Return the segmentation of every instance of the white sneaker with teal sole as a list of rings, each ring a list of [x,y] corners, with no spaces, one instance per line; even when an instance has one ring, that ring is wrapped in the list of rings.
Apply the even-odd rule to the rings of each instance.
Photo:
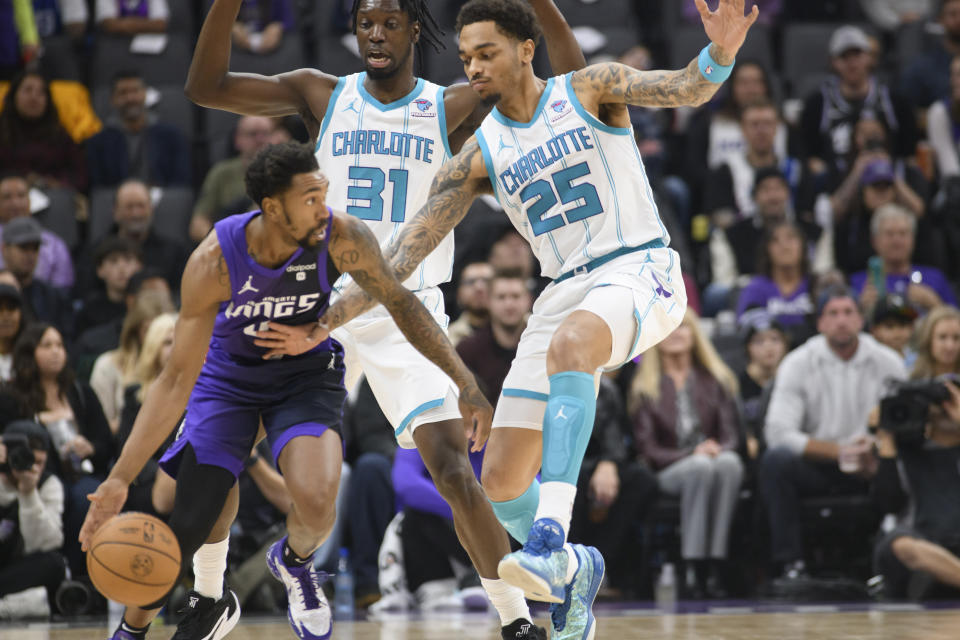
[[[508,554],[499,564],[498,569],[499,576],[508,583],[523,590],[526,597],[533,600],[555,603],[563,603],[565,595],[566,576],[569,559],[567,552],[563,549],[564,537],[562,527],[552,519],[540,519],[533,524],[527,542],[522,550]]]

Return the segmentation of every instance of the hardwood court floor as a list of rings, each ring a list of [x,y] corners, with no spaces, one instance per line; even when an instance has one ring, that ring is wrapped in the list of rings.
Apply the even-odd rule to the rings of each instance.
[[[643,640],[954,640],[960,638],[960,610],[936,611],[903,611],[875,610],[851,612],[831,612],[811,606],[799,612],[777,613],[671,615],[631,615],[630,611],[608,616],[600,615],[597,640],[632,638]],[[487,617],[460,616],[425,620],[394,619],[382,622],[338,623],[331,640],[495,640],[499,637],[495,619]],[[106,640],[108,633],[105,627],[68,628],[44,626],[0,627],[0,640]],[[285,640],[295,638],[287,624],[278,620],[274,622],[243,622],[228,636],[228,640]],[[150,632],[149,640],[167,640],[173,633],[173,627],[159,627]]]

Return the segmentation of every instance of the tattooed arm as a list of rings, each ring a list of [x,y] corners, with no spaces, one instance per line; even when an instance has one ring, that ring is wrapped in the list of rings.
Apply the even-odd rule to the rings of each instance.
[[[721,84],[709,82],[700,72],[696,57],[683,70],[669,71],[640,71],[619,63],[605,63],[590,66],[573,74],[572,83],[577,95],[585,105],[624,104],[653,107],[697,106],[706,103],[716,92]],[[750,27],[760,15],[755,5],[750,14],[744,16],[744,0],[719,0],[717,11],[710,11],[703,0],[695,0],[707,34],[711,41],[710,55],[720,65],[727,66],[733,63]]]
[[[474,432],[474,450],[479,451],[486,439],[492,419],[492,409],[479,389],[474,377],[457,353],[444,332],[417,297],[403,285],[388,266],[380,252],[376,239],[364,223],[350,216],[339,215],[334,218],[329,248],[333,262],[341,273],[349,273],[356,283],[374,300],[385,306],[408,341],[419,351],[444,371],[456,384],[460,390],[460,407],[469,432]]]

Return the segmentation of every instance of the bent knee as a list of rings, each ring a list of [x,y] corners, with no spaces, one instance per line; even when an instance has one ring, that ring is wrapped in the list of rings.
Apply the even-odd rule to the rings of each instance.
[[[530,487],[530,481],[524,482],[517,473],[512,473],[503,464],[489,464],[485,462],[481,476],[481,484],[488,498],[495,502],[502,502],[512,500],[523,494]]]
[[[440,468],[433,479],[438,490],[447,502],[452,504],[468,500],[474,494],[480,494],[480,487],[469,461],[465,456],[463,460],[451,461]]]
[[[894,554],[900,562],[910,569],[915,569],[919,567],[920,561],[920,556],[917,539],[907,536],[902,536],[895,539],[891,544],[891,548]]]

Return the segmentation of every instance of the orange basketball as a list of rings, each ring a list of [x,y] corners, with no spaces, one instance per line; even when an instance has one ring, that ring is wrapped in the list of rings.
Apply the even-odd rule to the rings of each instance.
[[[90,542],[87,558],[88,573],[94,585],[100,593],[111,600],[130,606],[144,606],[159,600],[171,589],[179,575],[181,560],[179,545],[172,531],[164,522],[153,516],[144,513],[128,512],[113,517],[97,530]]]

